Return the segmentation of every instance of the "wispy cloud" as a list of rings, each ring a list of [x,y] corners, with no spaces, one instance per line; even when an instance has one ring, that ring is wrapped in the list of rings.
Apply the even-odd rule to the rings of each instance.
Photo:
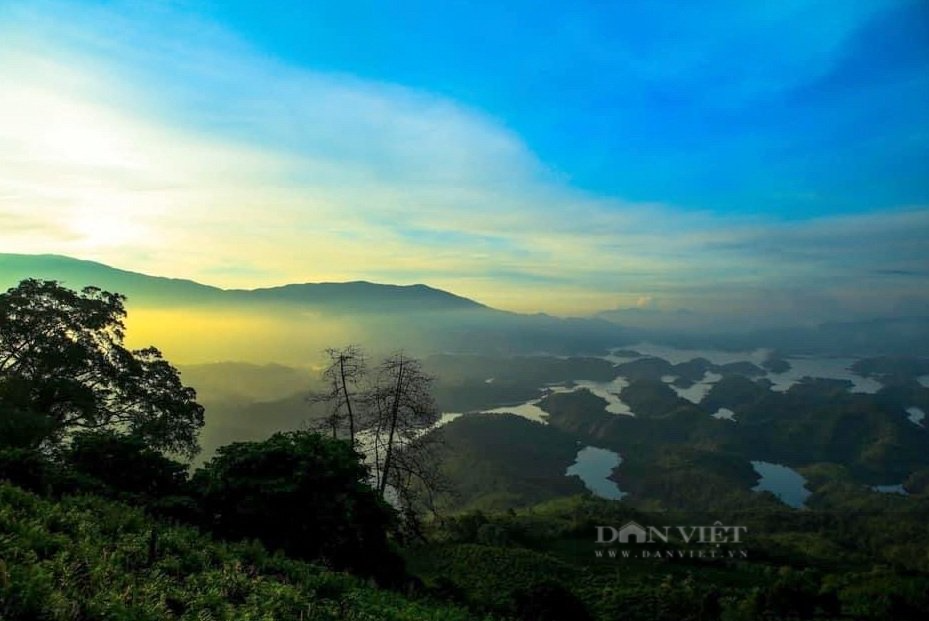
[[[796,314],[801,307],[825,316],[840,309],[862,314],[889,312],[899,300],[926,297],[926,276],[901,279],[887,276],[929,264],[929,208],[916,206],[890,212],[783,223],[757,216],[737,218],[582,193],[552,171],[503,122],[444,98],[400,86],[301,69],[266,57],[217,27],[157,7],[127,17],[107,9],[82,9],[58,5],[21,7],[0,27],[7,44],[0,53],[4,92],[0,104],[0,248],[10,252],[60,252],[148,272],[199,279],[224,286],[258,286],[293,281],[372,279],[406,283],[426,281],[507,309],[575,313],[635,304],[644,298],[657,308],[694,308],[703,312]]]

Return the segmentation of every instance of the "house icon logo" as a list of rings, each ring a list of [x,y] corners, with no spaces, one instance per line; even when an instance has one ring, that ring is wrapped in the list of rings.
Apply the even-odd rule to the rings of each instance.
[[[748,557],[748,550],[737,546],[743,543],[742,537],[749,528],[739,525],[725,525],[718,521],[710,525],[680,526],[645,526],[631,520],[619,527],[604,525],[596,526],[595,558],[623,559],[628,558],[654,558],[731,559]],[[598,546],[609,546],[617,544],[624,545],[634,544],[641,547],[618,549],[614,547],[605,549]]]
[[[618,530],[618,539],[619,543],[646,543],[648,540],[648,534],[645,528],[634,521],[629,521]]]

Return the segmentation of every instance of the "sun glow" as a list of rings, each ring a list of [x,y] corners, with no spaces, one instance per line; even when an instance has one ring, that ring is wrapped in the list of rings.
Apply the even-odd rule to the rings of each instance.
[[[239,360],[263,364],[272,362],[299,365],[315,362],[324,348],[335,342],[347,342],[358,331],[346,321],[311,313],[269,313],[232,312],[214,308],[208,309],[184,308],[160,309],[131,306],[131,302],[127,322],[127,344],[134,349],[155,345],[172,361],[183,364],[208,363],[229,360]]]
[[[227,288],[270,286],[289,282],[363,280],[408,284],[424,282],[506,310],[574,315],[637,306],[653,314],[687,307],[716,321],[720,314],[744,315],[756,307],[778,322],[815,310],[815,320],[828,320],[853,297],[860,313],[885,314],[902,305],[925,305],[925,235],[929,212],[921,202],[899,209],[781,220],[748,210],[738,216],[668,203],[675,192],[637,192],[645,202],[579,189],[531,150],[527,142],[491,112],[473,109],[439,94],[357,76],[326,73],[259,53],[230,33],[183,24],[164,31],[104,9],[92,24],[75,11],[71,20],[58,11],[27,11],[10,25],[0,22],[0,252],[66,254],[140,272],[192,279]],[[669,172],[675,173],[683,160],[670,152]],[[782,311],[772,312],[772,300],[782,300]]]
[[[124,246],[142,239],[146,236],[146,228],[133,222],[129,216],[123,213],[117,213],[111,210],[90,211],[78,212],[69,226],[79,244],[91,250],[111,246]]]

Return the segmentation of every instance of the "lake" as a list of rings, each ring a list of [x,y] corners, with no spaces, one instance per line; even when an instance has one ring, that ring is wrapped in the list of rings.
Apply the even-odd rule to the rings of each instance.
[[[906,409],[908,415],[908,419],[913,423],[919,426],[923,426],[924,425],[923,421],[925,420],[925,412],[921,408],[913,406]]]
[[[895,485],[880,485],[872,486],[872,490],[883,493],[889,493],[901,495],[908,495],[908,492],[904,489],[903,484],[897,484]]]
[[[594,494],[602,498],[613,500],[620,500],[627,494],[620,490],[616,482],[608,478],[616,467],[622,463],[622,459],[619,454],[609,450],[590,446],[586,446],[578,452],[575,462],[566,471],[566,476],[578,476],[587,488]]]
[[[752,465],[761,478],[760,482],[752,489],[756,491],[769,491],[779,498],[784,503],[794,508],[803,508],[806,501],[812,493],[805,487],[806,479],[793,469],[783,465],[760,461],[751,461]]]

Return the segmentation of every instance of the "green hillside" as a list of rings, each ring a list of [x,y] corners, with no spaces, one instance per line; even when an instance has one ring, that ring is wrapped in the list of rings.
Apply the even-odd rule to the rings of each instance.
[[[126,295],[130,316],[130,335],[142,325],[145,338],[163,348],[173,359],[190,364],[222,361],[271,362],[304,365],[317,359],[321,348],[334,343],[358,343],[382,352],[403,348],[423,354],[451,351],[473,353],[535,353],[542,351],[563,354],[601,352],[632,337],[622,327],[599,319],[564,319],[540,314],[528,315],[497,310],[461,296],[421,284],[403,286],[365,282],[287,284],[283,286],[251,290],[225,290],[188,281],[139,274],[92,262],[54,255],[0,254],[0,291],[14,286],[24,278],[58,280],[74,290],[91,285]]]
[[[145,305],[170,306],[196,304],[221,303],[224,292],[220,289],[200,284],[192,281],[151,276],[114,268],[97,262],[80,260],[58,255],[32,255],[0,254],[0,288],[5,289],[26,278],[57,280],[74,290],[90,285],[122,293],[131,299],[133,304]]]
[[[201,304],[250,305],[295,305],[357,313],[364,313],[405,310],[453,310],[486,308],[472,300],[423,285],[402,286],[364,282],[291,284],[283,286],[250,290],[217,288],[186,280],[152,276],[114,268],[100,263],[56,255],[30,255],[0,254],[0,288],[11,287],[24,278],[56,279],[72,288],[94,285],[108,290],[121,292],[136,304],[161,306]]]
[[[476,618],[460,607],[425,599],[411,599],[390,591],[375,589],[357,578],[267,552],[259,543],[219,543],[199,533],[195,528],[158,524],[138,509],[88,496],[73,497],[54,502],[0,482],[0,620],[44,619],[58,621],[79,619],[140,620],[323,620],[410,621],[414,620],[463,621]],[[152,530],[157,530],[157,543],[151,547]]]

